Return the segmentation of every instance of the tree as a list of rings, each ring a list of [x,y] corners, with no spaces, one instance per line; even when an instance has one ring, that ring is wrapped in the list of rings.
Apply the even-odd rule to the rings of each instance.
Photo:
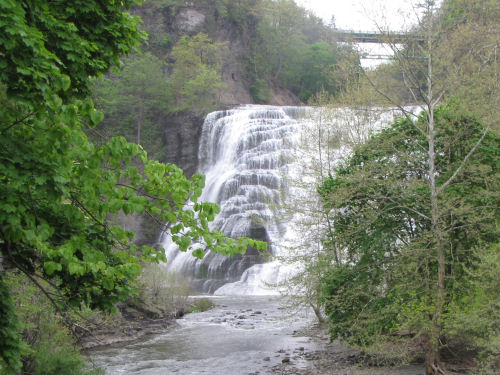
[[[90,103],[83,100],[88,93],[88,77],[97,75],[118,62],[119,55],[130,51],[140,38],[135,20],[121,9],[121,5],[114,3],[99,5],[94,2],[77,2],[70,6],[60,1],[48,3],[36,2],[20,2],[7,0],[0,2],[0,60],[1,140],[0,173],[2,202],[0,213],[1,231],[0,244],[3,266],[18,264],[28,273],[32,274],[41,261],[33,249],[38,249],[38,254],[45,253],[51,249],[44,245],[49,237],[59,234],[48,222],[58,217],[64,222],[71,220],[70,212],[65,212],[68,178],[73,166],[72,160],[78,155],[72,153],[72,146],[82,146],[83,137],[78,131],[81,116],[90,123],[96,123],[101,115],[94,111]],[[2,344],[0,356],[8,369],[19,370],[21,365],[19,354],[21,347],[9,295],[2,278]],[[123,5],[127,8],[133,3],[126,0]],[[86,221],[80,221],[80,225],[88,225]],[[42,221],[40,216],[49,216]],[[50,203],[58,203],[56,208]]]
[[[466,294],[452,302],[445,327],[448,333],[462,338],[466,347],[478,353],[478,366],[481,374],[497,374],[500,367],[500,331],[497,324],[500,319],[500,299],[497,294],[500,287],[500,248],[498,242],[475,249],[478,257],[477,264],[474,268],[470,267],[466,269],[469,288]]]
[[[83,314],[87,319],[89,312],[78,311],[78,316],[67,311],[75,323],[71,326],[61,323],[60,315],[50,301],[25,275],[12,272],[7,272],[4,276],[4,285],[10,290],[15,308],[15,312],[22,324],[19,330],[22,334],[22,341],[24,345],[29,346],[24,353],[22,374],[49,375],[96,375],[100,373],[97,369],[93,369],[86,362],[85,358],[80,352],[78,347],[74,345],[74,340],[72,328],[80,328]]]
[[[301,100],[306,101],[319,91],[324,90],[334,95],[337,88],[333,83],[331,77],[331,73],[334,67],[338,62],[339,56],[338,52],[335,47],[328,43],[324,42],[310,44],[304,53],[303,58],[299,67],[299,72],[295,72],[298,87],[299,97]]]
[[[124,60],[123,66],[118,75],[111,75],[97,81],[94,90],[93,89],[97,107],[106,113],[106,117],[99,127],[99,132],[105,129],[112,128],[111,133],[123,135],[130,141],[141,145],[145,148],[161,138],[153,125],[155,120],[169,113],[172,100],[169,91],[169,81],[164,63],[149,52],[139,55],[133,55]],[[142,143],[145,135],[147,140]]]
[[[279,78],[284,68],[287,68],[289,62],[293,61],[300,47],[304,44],[303,36],[295,30],[304,16],[304,9],[300,8],[292,0],[277,0],[279,1],[268,2],[266,5],[263,22],[259,22],[259,36],[262,41],[261,48],[265,48],[265,54],[267,61],[266,69],[275,79]]]
[[[367,143],[357,147],[353,155],[335,170],[335,175],[325,180],[320,191],[328,208],[332,210],[333,231],[332,236],[337,246],[344,250],[347,257],[345,261],[330,268],[324,278],[323,296],[327,313],[330,319],[332,335],[364,347],[375,346],[382,341],[395,343],[400,337],[392,333],[405,333],[411,340],[424,342],[424,351],[429,355],[429,341],[436,333],[441,344],[453,337],[445,328],[450,320],[450,308],[455,302],[464,298],[470,293],[470,279],[465,269],[473,270],[479,267],[479,248],[494,243],[497,234],[495,224],[498,214],[495,204],[499,193],[493,188],[498,182],[498,169],[496,162],[500,138],[490,133],[485,136],[481,123],[452,106],[439,108],[435,113],[436,181],[440,187],[454,175],[445,192],[438,196],[440,232],[442,238],[436,238],[436,229],[432,220],[433,208],[428,177],[428,139],[417,130],[429,121],[424,113],[415,125],[406,119],[399,120],[370,139]],[[483,140],[468,161],[469,165],[466,172],[456,175],[456,171],[479,140]],[[437,245],[439,241],[446,243],[446,250],[441,260]],[[439,296],[439,284],[444,276],[443,294]],[[439,314],[439,332],[436,332],[436,314]],[[443,262],[445,267],[445,276],[439,274]],[[442,309],[443,313],[436,313],[436,306]]]
[[[276,286],[291,308],[312,308],[319,323],[324,324],[324,316],[319,301],[320,285],[320,277],[330,260],[323,251],[324,234],[329,223],[329,214],[323,209],[321,200],[314,190],[324,177],[324,173],[336,150],[340,140],[345,135],[341,129],[341,125],[334,121],[334,113],[326,107],[320,107],[308,113],[299,123],[300,135],[298,143],[294,148],[292,170],[287,170],[287,175],[282,177],[289,189],[286,193],[282,210],[288,224],[288,230],[294,233],[302,233],[302,235],[287,241],[282,241],[280,245],[287,249],[286,253],[279,261],[291,266],[292,273]],[[324,105],[329,96],[325,91],[317,95],[315,104]]]
[[[497,109],[500,104],[500,63],[498,57],[498,51],[500,47],[498,20],[500,16],[500,9],[498,2],[490,0],[445,0],[442,5],[438,20],[441,32],[441,37],[436,51],[440,59],[437,72],[439,78],[444,84],[448,92],[452,92],[455,97],[460,98],[461,104],[481,116],[482,121],[494,131],[499,132],[500,115]]]
[[[418,270],[424,265],[425,272],[416,273],[404,267],[407,283],[409,275],[421,278],[424,290],[414,289],[410,294],[426,296],[411,306],[419,326],[426,356],[426,374],[437,374],[441,372],[440,350],[445,336],[445,323],[450,302],[454,298],[455,288],[464,280],[454,273],[465,264],[474,264],[473,247],[481,245],[471,242],[460,242],[465,248],[461,266],[454,264],[455,259],[450,260],[459,246],[449,245],[468,232],[464,227],[488,224],[479,210],[490,188],[481,184],[481,178],[495,179],[490,173],[493,167],[489,165],[480,173],[472,160],[482,160],[483,155],[477,155],[487,139],[492,143],[488,121],[483,124],[467,117],[453,117],[449,112],[437,120],[437,109],[440,103],[451,98],[449,81],[443,80],[442,67],[453,65],[440,50],[446,46],[434,1],[423,1],[423,13],[419,18],[419,23],[402,48],[391,42],[398,68],[411,102],[419,107],[415,113],[404,105],[409,102],[404,96],[385,91],[374,83],[375,90],[391,103],[399,108],[407,120],[401,130],[405,135],[391,145],[393,149],[379,155],[378,150],[386,150],[382,143],[370,142],[372,148],[357,159],[351,159],[352,166],[335,172],[360,178],[356,184],[348,184],[356,196],[345,190],[344,181],[336,175],[330,180],[328,189],[338,192],[346,207],[331,205],[344,214],[336,216],[339,223],[332,235],[337,240],[350,239],[342,244],[348,252],[354,250],[349,262],[332,268],[326,294],[338,299],[331,301],[330,315],[335,323],[334,334],[357,338],[359,343],[371,342],[370,335],[360,337],[358,328],[367,325],[350,326],[354,322],[371,319],[371,328],[365,331],[374,336],[398,325],[400,311],[398,303],[405,300],[403,289],[390,289],[391,280],[401,277],[397,268],[392,264],[405,265],[404,258]],[[457,186],[461,186],[463,178],[475,176],[485,173],[476,183],[486,190],[470,191],[470,196],[457,194]],[[485,92],[487,102],[498,100],[498,92]],[[364,172],[381,185],[374,186],[362,177]],[[340,290],[345,293],[345,305],[339,300]],[[449,166],[443,165],[443,155],[448,155]],[[492,221],[495,216],[491,211],[485,210]],[[473,132],[469,135],[474,141],[470,142],[464,132]],[[395,211],[390,199],[399,206]],[[464,129],[449,124],[463,124]],[[452,145],[457,145],[458,151],[452,151]],[[392,165],[393,170],[384,168],[387,164]],[[404,153],[405,149],[412,150],[413,154]],[[343,319],[346,326],[336,324]],[[414,181],[415,185],[409,186],[407,181]],[[353,264],[360,266],[353,272]],[[451,207],[461,207],[461,212]],[[495,229],[488,228],[490,235]],[[405,145],[400,151],[399,143]],[[471,74],[477,79],[481,75]],[[450,112],[460,112],[455,108]],[[419,259],[412,258],[418,254]]]
[[[383,113],[365,105],[352,106],[348,108],[332,104],[332,98],[325,90],[316,94],[310,102],[315,108],[309,111],[299,122],[299,142],[294,148],[294,161],[292,169],[283,178],[290,189],[283,208],[288,226],[292,233],[301,233],[301,235],[288,241],[284,241],[279,245],[287,248],[286,254],[279,259],[284,263],[292,266],[293,272],[278,285],[281,294],[285,296],[291,308],[310,306],[321,324],[325,321],[320,300],[322,284],[322,276],[332,264],[339,264],[345,261],[344,254],[329,235],[333,232],[333,218],[330,211],[325,209],[321,196],[317,194],[317,187],[323,181],[342,156],[348,154],[354,146],[364,142],[380,120]]]
[[[166,222],[173,239],[182,249],[195,248],[194,255],[202,258],[205,246],[225,254],[244,252],[248,244],[261,249],[264,245],[248,239],[229,240],[218,232],[210,231],[208,225],[218,211],[218,205],[197,202],[204,184],[204,176],[196,175],[189,181],[178,167],[149,160],[140,146],[126,142],[124,138],[115,138],[100,147],[90,143],[82,130],[83,125],[95,126],[102,118],[102,113],[96,111],[89,97],[90,78],[106,73],[110,67],[119,64],[119,56],[132,50],[141,38],[136,19],[124,11],[133,1],[111,2],[79,1],[69,4],[65,1],[24,1],[5,0],[0,2],[0,103],[0,241],[1,267],[24,273],[47,297],[62,315],[71,306],[78,309],[83,303],[94,308],[110,310],[116,301],[123,300],[134,291],[134,280],[140,271],[139,260],[158,262],[165,259],[163,250],[132,245],[133,235],[109,221],[109,216],[121,211],[125,214],[140,212],[159,216]],[[19,334],[16,330],[14,309],[2,276],[0,283],[2,298],[0,306],[0,364],[2,371],[15,372],[21,369]],[[191,208],[186,208],[186,202],[192,202]]]
[[[208,109],[214,102],[214,95],[217,88],[225,87],[221,80],[220,71],[224,55],[227,50],[226,43],[213,42],[206,34],[200,33],[192,37],[183,36],[172,49],[172,57],[175,61],[172,71],[171,80],[171,86],[172,90],[175,94],[174,98],[176,110],[192,109],[196,108],[201,111]]]

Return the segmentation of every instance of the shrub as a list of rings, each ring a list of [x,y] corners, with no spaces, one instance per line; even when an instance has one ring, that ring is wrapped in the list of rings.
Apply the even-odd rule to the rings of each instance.
[[[189,307],[187,312],[201,312],[206,311],[213,308],[215,306],[213,302],[210,299],[206,298],[202,298],[200,299],[195,299]]]

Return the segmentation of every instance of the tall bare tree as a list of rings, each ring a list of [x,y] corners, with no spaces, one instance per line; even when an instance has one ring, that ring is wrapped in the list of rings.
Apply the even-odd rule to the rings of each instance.
[[[467,150],[461,150],[461,159],[453,163],[445,175],[438,165],[443,146],[438,144],[443,141],[443,122],[436,121],[436,111],[440,105],[466,86],[459,82],[461,77],[467,76],[467,83],[480,82],[481,77],[488,75],[493,81],[482,85],[479,98],[471,98],[461,94],[471,104],[475,101],[482,101],[497,104],[500,96],[498,90],[494,90],[498,85],[497,71],[498,64],[494,52],[498,47],[498,40],[491,36],[494,31],[486,26],[482,30],[489,30],[488,42],[480,42],[481,48],[469,42],[468,49],[469,55],[457,60],[450,60],[450,53],[442,53],[447,49],[446,43],[454,38],[449,28],[465,30],[467,26],[456,24],[446,25],[443,19],[443,11],[437,7],[435,0],[424,0],[413,7],[419,24],[408,33],[408,40],[402,44],[400,38],[393,38],[391,33],[380,28],[394,52],[395,63],[408,94],[402,95],[384,89],[367,74],[376,92],[390,104],[399,108],[415,131],[409,137],[424,139],[419,147],[425,147],[422,164],[425,168],[422,174],[428,196],[423,201],[425,206],[422,211],[417,207],[407,207],[426,219],[429,229],[425,246],[427,254],[423,254],[430,264],[435,264],[425,281],[429,283],[430,297],[432,308],[428,311],[429,321],[423,335],[427,375],[436,375],[444,373],[440,357],[444,327],[444,316],[450,296],[446,286],[450,265],[449,259],[452,255],[449,242],[451,228],[457,229],[456,224],[449,226],[450,202],[447,198],[456,181],[463,177],[464,173],[470,173],[471,161],[490,130],[493,117],[487,106],[483,106],[481,114],[486,124],[473,143],[465,143]],[[474,15],[474,7],[467,9],[467,2],[462,2],[460,10],[465,13]],[[482,1],[483,5],[490,5],[493,12],[498,7],[490,2]],[[469,108],[482,108],[477,106],[469,105]],[[468,25],[465,15],[463,22]],[[448,74],[454,69],[454,75]],[[481,67],[481,59],[485,64]]]

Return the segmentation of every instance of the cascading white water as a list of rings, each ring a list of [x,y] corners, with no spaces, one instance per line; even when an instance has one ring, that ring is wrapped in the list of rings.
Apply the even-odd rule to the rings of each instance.
[[[296,107],[252,106],[248,105],[227,111],[212,112],[205,120],[200,140],[199,159],[199,171],[206,175],[206,185],[201,200],[219,203],[222,209],[212,224],[212,228],[221,231],[234,238],[244,236],[267,241],[271,253],[275,255],[276,245],[287,230],[280,214],[281,195],[287,190],[283,178],[291,159],[290,151],[294,148],[298,132],[296,119],[308,109]],[[242,256],[238,255],[232,258],[209,252],[202,261],[197,259],[187,253],[182,252],[165,237],[162,244],[167,252],[167,269],[193,279],[197,289],[203,292],[213,293],[222,285],[240,280],[243,274],[244,279],[232,290],[230,294],[255,294],[270,293],[259,286],[261,279],[270,282],[277,281],[279,277],[279,266],[270,267],[259,253],[252,249]]]
[[[293,207],[292,215],[286,215],[283,205],[283,199],[290,206],[298,203],[311,207],[321,205],[315,191],[321,178],[317,169],[328,170],[349,152],[351,145],[367,138],[369,131],[379,128],[392,120],[394,115],[391,111],[369,108],[358,111],[351,109],[313,109],[306,107],[282,107],[249,105],[230,110],[214,112],[206,117],[201,134],[199,154],[199,172],[206,175],[206,186],[200,200],[220,203],[221,209],[211,227],[235,238],[244,236],[268,242],[271,254],[278,257],[269,262],[253,249],[249,249],[245,255],[238,255],[231,258],[208,252],[201,261],[188,253],[182,252],[166,237],[161,242],[167,253],[167,270],[191,279],[196,289],[201,292],[223,295],[241,295],[276,294],[267,285],[276,285],[286,281],[289,276],[299,271],[300,264],[283,262],[278,258],[286,257],[292,248],[300,248],[303,253],[315,248],[320,250],[323,231],[321,221],[307,225],[310,233],[299,233],[306,228],[302,225],[309,214],[303,207]],[[313,175],[308,174],[312,169],[316,169]],[[290,179],[296,183],[288,184]]]

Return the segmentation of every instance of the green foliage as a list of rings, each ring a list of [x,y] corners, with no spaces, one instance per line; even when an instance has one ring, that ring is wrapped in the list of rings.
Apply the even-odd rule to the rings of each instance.
[[[95,130],[86,130],[92,140],[97,143],[114,135],[124,136],[128,141],[142,145],[152,159],[163,160],[165,151],[164,144],[164,130],[165,118],[177,112],[185,110],[202,113],[212,109],[217,101],[216,94],[218,89],[223,87],[220,70],[227,49],[225,43],[215,43],[205,34],[199,34],[192,37],[184,36],[172,47],[171,56],[173,63],[170,67],[160,58],[158,49],[148,48],[148,53],[131,55],[126,58],[120,71],[101,79],[94,81],[93,92],[97,108],[106,113],[104,120]],[[167,35],[169,44],[174,42]]]
[[[96,126],[104,117],[87,97],[91,78],[106,73],[110,66],[119,64],[118,56],[131,50],[141,38],[135,19],[121,10],[131,5],[130,1],[98,3],[92,1],[67,3],[63,1],[18,2],[6,0],[0,2],[0,67],[0,198],[0,249],[2,266],[19,270],[44,291],[50,283],[53,302],[63,308],[70,306],[77,309],[85,304],[93,308],[112,310],[116,302],[124,300],[135,290],[134,281],[141,269],[138,261],[155,262],[166,260],[163,250],[133,244],[134,235],[109,221],[110,215],[144,213],[159,217],[168,224],[173,241],[183,250],[195,247],[194,255],[202,258],[206,248],[228,255],[244,252],[248,246],[265,249],[266,244],[249,239],[230,239],[208,227],[220,208],[216,204],[198,202],[204,183],[204,177],[199,174],[188,180],[177,166],[148,160],[146,152],[138,145],[129,143],[122,137],[114,138],[102,145],[91,144],[82,130],[83,125]],[[7,339],[0,355],[7,365],[17,370],[19,364],[14,322],[7,294],[3,288],[2,313],[6,319],[0,322],[0,332]],[[54,370],[66,365],[58,361],[42,364]],[[199,55],[201,62],[210,57]],[[201,37],[200,42],[203,48],[206,40]]]
[[[203,111],[211,107],[216,100],[217,90],[221,83],[219,75],[221,63],[238,64],[247,71],[252,96],[257,103],[269,103],[268,82],[276,83],[290,90],[305,102],[320,89],[328,90],[332,94],[337,93],[343,86],[348,77],[355,79],[360,66],[358,53],[349,46],[338,46],[332,29],[324,24],[322,20],[304,9],[291,0],[195,0],[187,4],[180,1],[154,0],[135,10],[138,14],[144,14],[146,22],[144,26],[150,35],[149,44],[142,48],[161,58],[177,60],[172,67],[172,94],[175,100],[175,110],[196,110],[201,106]],[[205,37],[198,35],[176,35],[175,31],[165,40],[165,29],[170,29],[178,9],[194,6],[206,16],[202,27]],[[220,40],[220,29],[238,33],[240,42],[236,45],[238,51],[228,53],[221,43],[213,43],[209,39],[201,41],[208,36],[215,40]],[[215,63],[205,62],[198,67],[197,52],[191,49],[200,49],[200,41],[206,45],[219,49],[220,61]],[[345,68],[339,74],[339,67],[343,64]]]
[[[121,3],[111,2],[102,3],[97,1],[73,1],[70,6],[64,1],[38,2],[34,1],[20,2],[12,0],[1,0],[0,5],[0,31],[2,36],[0,43],[2,50],[0,57],[0,82],[8,82],[8,94],[18,99],[25,98],[29,93],[32,102],[44,100],[50,101],[52,95],[58,95],[63,100],[73,97],[84,98],[89,92],[88,77],[97,76],[106,71],[112,66],[119,64],[119,56],[128,53],[137,43],[141,35],[138,30],[136,19],[121,9],[127,9],[137,1],[127,0]]]
[[[74,174],[92,148],[79,129],[82,121],[95,125],[103,116],[94,110],[92,103],[84,99],[89,91],[89,77],[99,75],[118,63],[118,55],[129,52],[141,38],[135,19],[121,10],[130,6],[132,2],[98,4],[93,1],[68,4],[62,1],[48,2],[21,2],[5,0],[0,2],[0,100],[1,104],[0,121],[1,142],[0,161],[0,195],[2,199],[0,206],[0,249],[4,265],[17,267],[27,273],[52,274],[58,271],[62,276],[57,282],[69,281],[65,294],[78,289],[70,280],[73,276],[80,277],[87,273],[85,266],[98,260],[84,261],[85,247],[96,245],[100,240],[94,232],[98,227],[79,209],[70,204],[71,189],[80,196]],[[1,324],[1,330],[7,337],[0,355],[14,370],[18,370],[20,344],[13,341],[16,337],[12,331],[18,329],[8,307],[9,299],[5,294],[3,311],[6,315]],[[105,271],[105,261],[120,260],[119,256],[104,251],[100,259]],[[129,272],[124,261],[117,261],[116,267],[123,263],[122,280]],[[93,279],[114,279],[112,266],[108,276],[101,275]]]
[[[96,106],[106,114],[103,122],[96,128],[96,132],[87,131],[96,142],[102,142],[102,137],[111,138],[111,135],[123,135],[128,141],[140,144],[156,159],[161,159],[162,143],[162,132],[157,123],[172,110],[169,106],[172,102],[170,93],[168,76],[165,72],[166,66],[160,59],[148,52],[147,52],[141,55],[133,55],[124,59],[124,63],[120,72],[95,81],[93,92],[96,102]]]
[[[85,374],[85,361],[78,352],[68,344],[58,347],[54,347],[54,342],[43,342],[37,352],[36,365],[36,369],[34,373],[38,375],[68,375]],[[46,329],[46,327],[42,327],[42,329]]]
[[[500,132],[500,115],[497,109],[499,105],[500,79],[500,63],[497,56],[499,47],[498,28],[498,20],[500,16],[500,8],[496,0],[445,0],[442,5],[439,19],[440,35],[438,42],[438,73],[444,88],[454,96],[458,98],[464,107],[480,116],[482,121],[496,132]]]
[[[9,289],[13,291],[13,303],[16,307],[16,313],[22,325],[23,339],[23,345],[29,344],[29,349],[23,350],[23,365],[22,372],[39,375],[57,375],[61,374],[82,375],[98,374],[98,369],[88,369],[85,359],[75,347],[74,341],[67,327],[69,320],[64,320],[44,294],[25,276],[8,272],[4,281]],[[20,373],[20,368],[15,372]]]
[[[479,352],[478,363],[482,374],[496,374],[500,365],[500,328],[497,324],[500,320],[500,297],[498,291],[500,287],[500,247],[498,243],[494,243],[475,250],[478,255],[477,267],[466,268],[466,276],[468,280],[469,288],[466,294],[458,297],[451,302],[445,327],[448,334],[462,339],[469,350],[475,350]]]
[[[224,87],[220,75],[220,71],[227,48],[226,43],[213,42],[206,34],[200,33],[192,37],[183,36],[172,49],[172,57],[175,61],[172,72],[171,79],[171,87],[174,94],[175,106],[176,110],[195,109],[203,111],[211,107],[214,102],[214,96],[216,89]]]
[[[19,372],[22,366],[21,357],[22,352],[26,349],[20,341],[20,324],[17,316],[16,316],[9,289],[5,282],[3,272],[0,275],[0,321],[4,323],[0,327],[0,372],[3,373]]]
[[[325,90],[334,95],[342,86],[339,81],[335,79],[334,73],[339,62],[343,61],[354,67],[359,67],[359,59],[354,51],[349,47],[338,48],[329,28],[323,24],[321,20],[309,13],[304,9],[296,5],[294,1],[289,0],[263,1],[259,8],[260,12],[256,38],[252,42],[254,44],[251,68],[253,74],[259,79],[270,75],[283,86],[289,89],[305,102],[314,94],[321,90]]]
[[[269,102],[270,96],[268,84],[266,80],[261,78],[256,78],[255,80],[250,87],[250,92],[255,103],[260,104],[264,104]]]
[[[393,340],[393,333],[406,333],[415,340],[426,336],[431,329],[434,310],[437,263],[433,249],[436,239],[430,220],[429,188],[427,182],[427,141],[408,120],[398,121],[355,149],[353,155],[322,183],[319,189],[327,209],[331,211],[333,227],[329,240],[344,252],[345,261],[330,268],[323,278],[323,302],[330,320],[332,336],[341,338],[360,346],[372,345],[381,340]],[[470,273],[482,266],[476,248],[496,240],[498,213],[496,208],[498,176],[499,136],[489,133],[468,161],[465,168],[440,196],[440,222],[445,229],[446,255],[445,310],[470,295]],[[482,125],[475,119],[460,112],[457,106],[450,105],[436,111],[436,143],[438,184],[443,184],[455,171],[481,135]],[[416,126],[425,124],[426,118],[422,116]],[[442,324],[446,324],[450,316],[444,316]]]
[[[323,90],[333,94],[337,88],[331,84],[330,73],[333,67],[337,64],[338,54],[335,47],[325,42],[318,43],[315,43],[309,46],[305,53],[302,67],[303,71],[295,75],[296,77],[300,77],[300,81],[298,83],[301,89],[298,97],[305,101],[318,91]]]
[[[220,23],[222,20],[230,22],[232,26],[238,28],[241,33],[248,32],[249,28],[255,25],[257,12],[262,5],[262,0],[195,0],[196,5],[205,7],[216,11],[214,12],[215,22]]]
[[[495,131],[499,131],[500,116],[498,111],[500,86],[499,63],[497,56],[499,46],[497,21],[500,17],[500,8],[496,0],[446,0],[441,2],[440,11],[431,17],[433,21],[432,38],[433,89],[451,97],[458,98],[462,106],[470,112],[478,115],[483,123]],[[398,59],[392,63],[379,65],[375,70],[366,73],[377,89],[400,103],[417,104],[426,92],[428,83],[426,69],[428,52],[426,43],[418,43],[410,37],[403,47],[395,52]],[[421,24],[415,27],[413,31],[421,35],[427,35],[426,27],[428,16],[422,18]],[[411,66],[411,73],[407,70]]]

